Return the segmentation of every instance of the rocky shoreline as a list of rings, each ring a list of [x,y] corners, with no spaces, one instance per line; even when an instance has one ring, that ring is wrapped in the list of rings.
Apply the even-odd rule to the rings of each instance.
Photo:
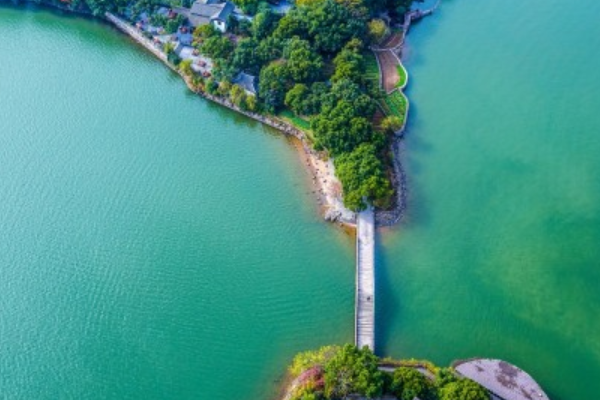
[[[398,223],[402,220],[407,208],[407,197],[408,191],[407,178],[401,162],[401,155],[403,151],[403,132],[394,136],[391,144],[393,155],[393,168],[391,175],[392,184],[395,190],[395,204],[390,210],[376,210],[375,215],[375,223],[377,227],[390,227]]]

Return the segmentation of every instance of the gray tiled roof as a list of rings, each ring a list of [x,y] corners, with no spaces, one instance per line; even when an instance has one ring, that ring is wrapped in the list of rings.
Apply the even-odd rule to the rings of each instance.
[[[257,84],[256,86],[257,79],[255,76],[251,75],[241,72],[231,82],[240,86],[246,91],[255,95],[257,91]]]
[[[209,2],[205,3],[201,1],[195,1],[189,13],[190,20],[194,19],[202,23],[207,23],[215,19],[226,21],[227,17],[230,15],[234,8],[233,4],[229,2],[217,3]]]
[[[459,374],[476,382],[504,400],[549,400],[548,397],[530,375],[515,366],[501,360],[489,359],[476,359],[457,363],[454,367]]]

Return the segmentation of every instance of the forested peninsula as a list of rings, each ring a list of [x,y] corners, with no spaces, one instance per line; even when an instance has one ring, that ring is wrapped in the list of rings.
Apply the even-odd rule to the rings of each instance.
[[[406,116],[407,103],[403,94],[399,101],[382,89],[378,66],[372,48],[398,34],[402,28],[395,28],[409,9],[412,0],[299,0],[294,4],[269,3],[258,0],[235,0],[231,2],[218,0],[39,0],[44,4],[103,17],[106,12],[113,13],[134,26],[166,54],[169,62],[180,71],[195,91],[226,99],[241,110],[277,118],[301,130],[314,150],[333,160],[336,175],[340,182],[344,206],[351,211],[359,211],[371,204],[383,210],[396,206],[393,163],[394,157],[391,144],[395,133],[403,128]],[[219,6],[218,18],[211,17],[205,21],[195,11]],[[398,67],[399,85],[406,81],[406,72]],[[228,5],[233,11],[226,13]]]

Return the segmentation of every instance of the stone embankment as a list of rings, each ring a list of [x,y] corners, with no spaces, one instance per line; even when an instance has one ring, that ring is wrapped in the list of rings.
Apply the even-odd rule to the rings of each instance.
[[[410,103],[407,102],[407,114],[402,128],[398,130],[394,136],[392,143],[393,159],[393,168],[391,172],[391,178],[393,186],[396,190],[395,203],[393,207],[388,210],[377,210],[375,217],[375,221],[376,225],[381,227],[394,225],[401,220],[407,207],[407,188],[408,190],[406,175],[401,162],[401,154],[403,150],[402,138],[406,132],[406,127]],[[380,47],[375,46],[371,48],[375,53],[380,52],[390,52],[395,55],[401,67],[404,68],[400,59],[406,36],[412,23],[426,16],[433,14],[435,10],[439,7],[441,0],[438,0],[432,8],[425,10],[412,10],[406,14],[402,26],[402,33],[387,40],[387,45]],[[382,67],[377,56],[378,64],[381,72]],[[407,79],[403,87],[394,90],[402,90],[406,84]],[[384,86],[380,78],[380,86]]]

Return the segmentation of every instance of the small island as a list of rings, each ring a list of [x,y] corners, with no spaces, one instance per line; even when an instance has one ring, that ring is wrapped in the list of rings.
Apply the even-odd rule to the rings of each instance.
[[[373,399],[378,398],[405,400],[548,400],[548,396],[527,373],[501,360],[477,359],[455,362],[451,367],[439,367],[428,361],[418,360],[396,360],[389,358],[378,358],[368,347],[361,348],[348,344],[343,346],[326,346],[317,350],[299,353],[293,360],[288,370],[288,375],[282,396],[282,400],[327,400],[352,398],[357,399]]]

